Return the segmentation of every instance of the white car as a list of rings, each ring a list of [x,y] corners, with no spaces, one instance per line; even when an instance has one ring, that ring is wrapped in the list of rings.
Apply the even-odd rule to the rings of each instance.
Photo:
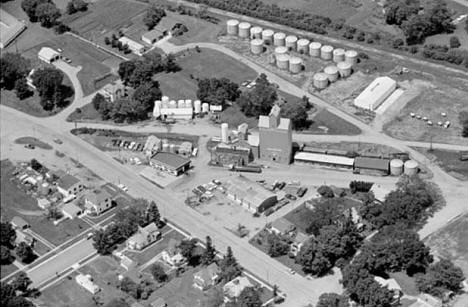
[[[128,191],[128,188],[123,184],[118,184],[118,187],[122,190],[126,192]]]

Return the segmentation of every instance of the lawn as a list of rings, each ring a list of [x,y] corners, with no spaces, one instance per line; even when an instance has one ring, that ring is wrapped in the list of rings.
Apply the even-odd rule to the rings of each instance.
[[[406,295],[415,296],[419,295],[420,293],[417,288],[414,277],[411,277],[406,274],[406,272],[398,272],[394,273],[390,273],[389,276],[390,278],[394,278],[401,287],[403,291]]]
[[[100,121],[101,117],[97,110],[94,107],[92,103],[88,103],[82,107],[77,109],[72,113],[68,116],[67,121],[71,122],[90,121]]]
[[[335,135],[358,135],[362,132],[360,129],[352,124],[337,116],[325,109],[315,114],[312,118],[311,117],[312,122],[307,131],[301,131],[304,133],[322,134]]]
[[[15,264],[11,264],[7,265],[1,265],[0,270],[0,277],[3,278],[14,272],[19,268],[14,265]]]
[[[461,161],[459,158],[459,153],[454,151],[449,151],[445,150],[435,149],[429,152],[429,150],[425,148],[414,148],[421,152],[432,160],[448,173],[457,178],[461,180],[468,181],[468,161]]]
[[[236,127],[241,124],[246,122],[249,126],[249,128],[256,128],[258,124],[258,119],[254,117],[248,117],[243,113],[241,111],[237,105],[234,105],[227,108],[219,114],[219,121],[223,123],[228,123],[228,125],[232,127]]]
[[[22,137],[15,140],[16,145],[17,144],[29,144],[39,148],[47,150],[51,150],[53,147],[46,143],[39,140],[39,139],[32,137]]]

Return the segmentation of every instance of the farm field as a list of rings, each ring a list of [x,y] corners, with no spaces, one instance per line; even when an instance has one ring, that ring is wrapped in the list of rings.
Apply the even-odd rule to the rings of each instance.
[[[454,151],[450,151],[435,149],[430,152],[424,148],[416,148],[415,149],[421,152],[425,155],[432,161],[433,161],[437,164],[448,173],[453,176],[461,180],[468,181],[468,161],[461,161],[459,158],[459,153]]]

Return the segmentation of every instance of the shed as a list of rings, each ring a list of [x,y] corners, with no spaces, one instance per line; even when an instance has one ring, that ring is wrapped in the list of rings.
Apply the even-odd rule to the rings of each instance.
[[[42,47],[39,52],[38,54],[38,58],[43,61],[50,64],[51,63],[59,59],[60,59],[61,56],[59,52],[49,47]]]
[[[66,203],[62,208],[62,213],[67,217],[70,219],[73,219],[82,213],[82,209],[76,205],[72,203]]]
[[[305,152],[297,152],[294,158],[295,163],[307,163],[327,166],[338,167],[349,168],[353,168],[354,160],[355,159],[341,156],[328,155],[315,153]]]
[[[388,77],[384,76],[385,77],[379,77],[369,84],[369,85],[359,96],[355,98],[354,102],[355,106],[373,111],[389,97],[393,92],[395,90],[397,85],[396,81]]]
[[[158,152],[150,159],[150,165],[155,168],[163,170],[177,176],[183,173],[188,170],[190,166],[191,160],[180,156],[176,154],[167,152]]]
[[[362,170],[363,169],[380,171],[385,173],[388,174],[389,172],[389,165],[390,161],[387,159],[370,158],[366,157],[356,157],[354,161],[354,168]]]

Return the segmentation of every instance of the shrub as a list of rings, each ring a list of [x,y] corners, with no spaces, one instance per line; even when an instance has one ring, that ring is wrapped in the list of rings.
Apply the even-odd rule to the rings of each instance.
[[[334,193],[332,189],[329,186],[323,185],[319,187],[317,191],[322,197],[328,198],[332,198],[334,197]]]

